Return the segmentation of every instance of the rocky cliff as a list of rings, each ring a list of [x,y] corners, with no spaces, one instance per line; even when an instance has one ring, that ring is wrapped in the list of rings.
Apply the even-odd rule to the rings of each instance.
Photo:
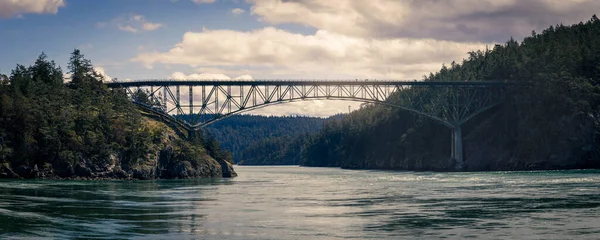
[[[0,178],[78,179],[179,179],[200,178],[233,177],[238,176],[230,163],[223,160],[216,160],[210,156],[202,145],[184,140],[170,127],[164,123],[144,116],[139,129],[150,132],[153,140],[146,146],[140,147],[146,150],[143,156],[134,159],[125,152],[112,151],[105,159],[94,159],[86,158],[83,153],[76,153],[72,156],[64,156],[64,158],[75,157],[71,160],[58,162],[70,162],[70,164],[58,164],[54,165],[50,163],[27,165],[12,165],[7,162],[0,162]]]
[[[18,64],[8,77],[0,73],[0,178],[63,178],[86,179],[133,179],[231,177],[236,175],[228,161],[227,154],[220,150],[218,141],[204,142],[201,137],[183,140],[181,132],[177,127],[166,124],[154,115],[144,112],[130,100],[133,96],[139,101],[148,96],[147,91],[139,90],[135,93],[128,94],[124,89],[109,88],[104,84],[108,79],[95,71],[90,60],[86,59],[78,49],[71,54],[67,72],[71,75],[66,85],[63,70],[42,53],[32,66],[26,67]]]

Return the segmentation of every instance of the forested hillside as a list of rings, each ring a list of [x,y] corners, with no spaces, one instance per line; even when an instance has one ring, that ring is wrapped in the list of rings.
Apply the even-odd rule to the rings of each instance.
[[[424,81],[447,81],[508,80],[520,84],[507,89],[506,99],[500,106],[470,121],[463,127],[464,151],[467,170],[520,170],[543,169],[600,168],[600,86],[600,21],[595,15],[590,21],[570,26],[553,26],[538,34],[534,32],[520,43],[512,39],[502,45],[497,45],[484,51],[469,52],[469,57],[460,63],[454,62],[437,72],[424,77]],[[452,170],[448,160],[450,153],[450,131],[446,127],[403,111],[380,106],[371,106],[354,112],[343,120],[327,122],[321,131],[314,136],[306,147],[302,164],[310,166],[339,166],[347,168],[420,170]]]
[[[159,121],[154,120],[152,115],[140,111],[127,97],[123,89],[108,89],[103,83],[104,77],[95,71],[90,61],[84,58],[78,49],[72,53],[68,68],[72,81],[67,84],[63,83],[63,70],[53,62],[46,59],[43,53],[31,67],[19,65],[8,75],[0,75],[0,178],[104,178],[137,179],[213,177],[236,175],[219,150],[199,140],[187,141],[180,138],[174,129]]]
[[[299,164],[300,160],[300,154],[294,150],[299,147],[292,147],[291,144],[297,144],[296,141],[304,141],[309,134],[315,133],[321,129],[323,123],[326,119],[322,118],[298,116],[289,116],[285,117],[249,115],[237,115],[214,123],[208,126],[205,130],[209,138],[214,137],[220,144],[223,149],[231,152],[235,161],[243,165],[272,164],[282,165],[291,164]],[[278,157],[272,156],[274,153]]]

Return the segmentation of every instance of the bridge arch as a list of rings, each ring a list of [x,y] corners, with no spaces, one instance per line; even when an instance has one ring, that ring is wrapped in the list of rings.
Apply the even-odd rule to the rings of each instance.
[[[296,98],[283,100],[279,100],[274,102],[264,103],[246,108],[236,110],[227,114],[218,117],[207,121],[203,123],[199,123],[191,126],[193,130],[197,130],[229,117],[264,108],[271,106],[297,102],[310,101],[327,100],[346,101],[351,102],[370,103],[399,109],[413,113],[427,118],[438,123],[446,126],[451,128],[452,124],[438,117],[433,116],[416,110],[401,106],[389,103],[385,101],[380,101],[369,99],[360,98],[344,97],[309,97],[305,98]]]

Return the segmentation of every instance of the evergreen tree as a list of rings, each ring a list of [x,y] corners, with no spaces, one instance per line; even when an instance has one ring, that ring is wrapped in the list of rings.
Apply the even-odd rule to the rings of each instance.
[[[157,159],[157,151],[168,141],[172,142],[167,159],[171,159],[171,165],[163,166],[173,172],[177,164],[182,164],[200,169],[200,165],[210,163],[209,158],[222,158],[225,154],[217,148],[212,150],[213,157],[198,143],[165,139],[169,127],[161,127],[143,115],[139,108],[133,104],[122,89],[108,89],[102,84],[103,76],[95,72],[89,60],[85,59],[79,50],[74,50],[69,63],[69,71],[72,75],[72,82],[64,85],[62,70],[52,61],[47,60],[47,56],[42,53],[32,66],[17,65],[9,77],[0,74],[0,178],[15,174],[21,177],[31,178],[39,177],[40,169],[44,169],[53,176],[64,177],[90,177],[94,173],[116,171],[121,178],[129,174],[137,178],[145,178],[149,176],[139,176],[140,172],[150,172],[148,163]],[[165,177],[182,177],[179,175],[159,174]]]

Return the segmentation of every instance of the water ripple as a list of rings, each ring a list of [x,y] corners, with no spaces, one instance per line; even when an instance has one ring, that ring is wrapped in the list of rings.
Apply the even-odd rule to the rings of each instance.
[[[600,194],[600,170],[467,173],[431,173],[345,170],[324,168],[274,167],[236,167],[240,177],[232,179],[173,180],[169,181],[42,181],[0,180],[0,239],[296,239],[577,239],[600,239]]]

